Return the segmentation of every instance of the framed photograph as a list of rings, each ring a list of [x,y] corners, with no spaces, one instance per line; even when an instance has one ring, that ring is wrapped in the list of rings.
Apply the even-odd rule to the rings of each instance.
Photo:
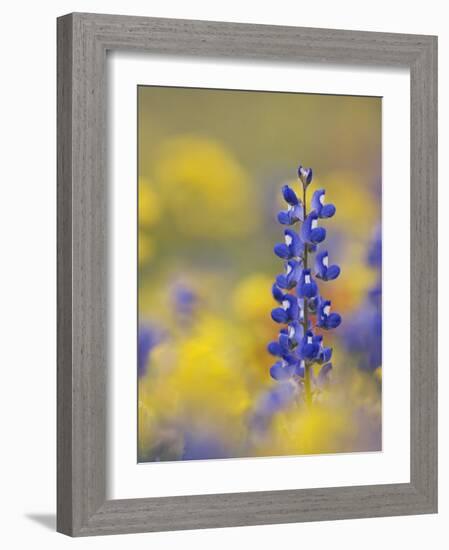
[[[437,38],[430,36],[178,20],[77,13],[58,18],[58,532],[78,536],[432,513],[437,512]]]

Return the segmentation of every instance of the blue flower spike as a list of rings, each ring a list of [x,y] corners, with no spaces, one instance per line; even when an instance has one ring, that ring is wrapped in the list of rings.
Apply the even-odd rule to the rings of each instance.
[[[288,206],[288,210],[278,213],[278,221],[283,225],[292,226],[284,230],[284,242],[275,245],[274,254],[285,261],[283,274],[278,275],[272,289],[272,293],[279,306],[272,310],[271,315],[275,322],[285,326],[280,328],[277,340],[270,343],[267,348],[269,353],[279,359],[270,369],[271,377],[278,382],[280,386],[294,388],[294,394],[304,400],[308,407],[312,406],[316,395],[328,386],[329,373],[331,369],[332,348],[326,347],[321,334],[315,334],[316,328],[331,330],[337,328],[341,323],[341,316],[337,313],[330,313],[331,302],[322,298],[315,276],[320,281],[332,281],[340,275],[340,267],[336,265],[329,265],[329,255],[327,250],[320,250],[320,244],[326,239],[326,230],[319,226],[319,220],[334,216],[336,209],[333,204],[325,204],[325,189],[314,191],[311,202],[311,210],[307,213],[307,189],[312,181],[313,175],[312,168],[298,167],[298,177],[303,186],[299,190],[304,200],[301,202],[295,190],[288,186],[282,187],[282,195]],[[313,364],[321,366],[318,376],[314,375]],[[292,399],[289,400],[284,406],[292,406]],[[314,275],[311,269],[314,254]],[[290,292],[294,287],[296,292]]]
[[[327,250],[322,250],[316,254],[315,261],[315,265],[316,277],[324,281],[334,280],[339,276],[340,272],[340,268],[337,264],[329,266],[329,259]]]
[[[319,218],[330,218],[335,214],[336,210],[335,206],[332,204],[324,204],[325,196],[325,192],[324,188],[319,190],[315,191],[312,197],[311,203],[311,207],[317,214]]]

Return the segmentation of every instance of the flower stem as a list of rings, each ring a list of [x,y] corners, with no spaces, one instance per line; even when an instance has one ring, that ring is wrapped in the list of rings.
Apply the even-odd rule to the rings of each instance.
[[[311,381],[310,364],[305,360],[304,386],[305,390],[305,400],[307,405],[311,406],[312,402]],[[305,338],[308,328],[308,301],[307,297],[303,297],[303,324],[304,336]],[[307,186],[303,185],[303,214],[304,222],[306,218],[307,214],[306,199],[306,187]],[[304,249],[303,268],[306,269],[308,268],[308,254],[307,243],[304,243]]]

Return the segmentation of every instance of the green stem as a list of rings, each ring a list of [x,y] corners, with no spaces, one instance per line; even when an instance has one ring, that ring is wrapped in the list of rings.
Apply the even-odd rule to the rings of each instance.
[[[310,407],[312,403],[311,379],[310,366],[306,360],[305,362],[305,373],[304,378],[305,398],[306,404]],[[308,301],[306,297],[304,297],[303,302],[303,322],[304,336],[308,329]],[[307,186],[303,185],[303,212],[304,222],[306,218],[307,214],[306,201],[306,187]],[[308,254],[307,245],[308,244],[304,243],[305,247],[304,248],[303,269],[308,269]]]

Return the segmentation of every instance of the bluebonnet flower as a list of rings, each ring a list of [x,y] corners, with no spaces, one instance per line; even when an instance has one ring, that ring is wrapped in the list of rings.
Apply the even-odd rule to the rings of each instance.
[[[315,259],[315,269],[317,278],[327,281],[336,279],[340,273],[340,267],[337,265],[333,265],[329,266],[329,259],[327,250],[324,250],[317,253]]]
[[[271,377],[283,384],[294,385],[302,392],[307,403],[312,404],[312,382],[317,390],[324,385],[332,368],[330,361],[332,354],[332,348],[324,346],[322,336],[314,334],[314,327],[309,315],[316,315],[315,326],[327,330],[338,327],[342,321],[339,314],[330,312],[331,302],[322,298],[309,266],[309,255],[317,252],[315,260],[315,270],[317,278],[322,281],[329,281],[337,278],[341,269],[337,264],[329,266],[327,250],[318,250],[319,245],[326,237],[326,230],[318,225],[318,219],[332,217],[337,210],[333,204],[324,204],[325,191],[322,189],[315,192],[311,202],[312,210],[307,215],[306,208],[306,191],[312,180],[313,170],[298,166],[298,177],[302,185],[303,201],[301,202],[294,190],[287,186],[282,189],[283,196],[288,205],[288,209],[279,213],[278,220],[281,224],[293,225],[300,222],[299,232],[292,227],[284,231],[285,243],[277,243],[274,248],[275,254],[286,261],[284,273],[278,275],[272,289],[273,298],[282,306],[272,309],[271,316],[274,321],[288,326],[280,328],[278,339],[268,344],[268,352],[279,359],[270,368]],[[312,364],[321,365],[318,377],[314,377]],[[287,292],[296,287],[295,294]]]
[[[313,210],[305,219],[301,227],[300,236],[303,242],[308,244],[315,245],[321,243],[325,239],[326,235],[326,230],[322,227],[318,227],[318,214]]]
[[[312,331],[308,330],[305,335],[301,344],[299,348],[299,353],[301,358],[307,360],[317,359],[320,349],[320,345],[316,340]]]
[[[276,279],[276,283],[278,287],[285,289],[291,289],[296,286],[298,281],[301,274],[301,264],[296,260],[290,260],[285,263],[285,273],[278,275]]]
[[[298,234],[294,231],[290,229],[286,229],[284,232],[285,239],[285,243],[279,243],[275,245],[274,250],[275,254],[281,258],[286,259],[298,258],[302,256],[304,248],[304,245],[301,240]]]
[[[318,318],[317,322],[317,326],[326,330],[330,330],[339,326],[341,322],[341,316],[337,313],[330,313],[331,306],[331,302],[328,300],[321,300],[318,309],[317,314]]]
[[[288,205],[287,210],[279,212],[278,216],[278,220],[280,224],[287,225],[292,225],[298,221],[303,221],[303,206],[301,202],[298,198],[293,190],[287,185],[285,185],[282,190],[284,198]]]
[[[314,192],[311,203],[311,207],[317,214],[319,218],[330,218],[335,214],[336,210],[335,206],[332,204],[324,204],[325,193],[325,189],[321,189]]]
[[[297,293],[298,297],[303,298],[313,298],[317,296],[318,291],[318,287],[315,281],[313,280],[310,269],[303,269],[297,285]]]
[[[300,310],[297,299],[291,294],[287,294],[283,296],[282,306],[272,310],[272,319],[279,323],[289,323],[287,322],[298,320]]]

